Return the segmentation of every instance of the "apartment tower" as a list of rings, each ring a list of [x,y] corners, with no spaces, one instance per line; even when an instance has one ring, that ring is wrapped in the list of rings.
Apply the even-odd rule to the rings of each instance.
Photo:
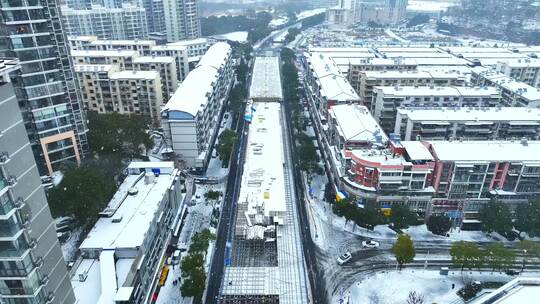
[[[18,65],[16,60],[0,59],[0,303],[14,304],[27,303],[51,304],[74,303],[75,298],[56,235],[55,226],[52,220],[40,178],[25,128],[25,123],[21,114],[10,78],[18,81],[21,77],[13,77],[13,73],[18,73]]]
[[[36,0],[21,0],[17,1],[1,1],[0,6],[0,29],[0,56],[18,58],[20,62],[20,73],[13,74],[11,78],[25,125],[40,173],[50,173],[58,168],[61,163],[68,161],[78,162],[88,150],[86,135],[87,131],[76,84],[73,78],[73,70],[60,18],[59,9],[55,0],[45,2]]]

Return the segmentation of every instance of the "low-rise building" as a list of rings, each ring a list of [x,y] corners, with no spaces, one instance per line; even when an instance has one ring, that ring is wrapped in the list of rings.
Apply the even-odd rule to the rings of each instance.
[[[440,107],[435,108],[406,108],[398,109],[395,124],[394,133],[400,135],[401,140],[446,140],[450,139],[475,140],[520,139],[524,137],[536,140],[540,139],[540,109],[520,107]]]
[[[411,108],[452,107],[490,107],[501,106],[501,96],[498,90],[493,87],[460,87],[448,86],[444,87],[428,86],[381,86],[374,88],[373,100],[372,103],[374,108],[373,115],[385,131],[390,132],[394,130],[397,111],[400,107]]]
[[[73,287],[77,303],[83,304],[108,303],[146,303],[150,301],[153,288],[159,278],[161,262],[164,258],[173,229],[178,223],[183,202],[181,191],[182,187],[179,170],[174,168],[174,162],[133,162],[127,167],[128,174],[116,193],[103,211],[95,224],[79,247],[80,256],[73,266],[71,282]]]
[[[161,113],[165,141],[168,148],[188,167],[204,169],[211,156],[211,151],[216,139],[221,119],[234,76],[233,63],[231,56],[231,48],[229,44],[223,42],[219,42],[210,47],[195,70],[191,71],[167,103]]]
[[[518,81],[520,81],[537,88],[540,88],[540,59],[527,58],[525,59],[517,59],[501,61],[497,64],[496,70]]]
[[[419,71],[415,70],[411,71],[385,71],[364,71],[359,74],[359,82],[355,82],[353,87],[358,93],[362,101],[369,109],[374,110],[374,105],[372,102],[374,88],[378,86],[460,86],[465,84],[465,76],[458,71],[453,72],[445,71]]]
[[[163,98],[161,80],[159,73],[155,71],[120,71],[117,65],[81,65],[74,65],[76,75],[79,81],[85,106],[88,110],[96,111],[100,113],[140,114],[151,118],[154,122],[158,122],[160,118],[160,108],[163,104]]]
[[[191,39],[178,41],[169,43],[168,45],[173,46],[182,46],[186,48],[188,53],[188,57],[199,57],[203,56],[210,47],[215,41],[211,39],[207,38],[197,38],[195,39]]]
[[[517,81],[508,76],[485,67],[476,67],[472,69],[471,80],[471,84],[478,86],[492,86],[496,87],[500,90],[504,106],[540,107],[540,90],[532,86],[520,81]]]
[[[120,50],[71,50],[71,56],[73,59],[74,64],[97,64],[118,65],[121,70],[129,70],[133,68],[132,62],[134,58],[139,56],[138,51],[118,49]]]
[[[323,53],[306,53],[303,59],[304,70],[306,71],[305,82],[307,85],[306,98],[313,104],[310,109],[316,120],[321,126],[326,124],[328,117],[328,109],[332,106],[337,104],[352,103],[360,103],[360,98],[348,81],[342,74],[333,60]]]
[[[161,90],[163,97],[163,101],[166,102],[172,95],[176,90],[180,82],[177,77],[177,71],[176,62],[174,57],[166,56],[141,56],[133,59],[133,70],[146,71],[155,71],[159,73],[160,77],[161,86]]]

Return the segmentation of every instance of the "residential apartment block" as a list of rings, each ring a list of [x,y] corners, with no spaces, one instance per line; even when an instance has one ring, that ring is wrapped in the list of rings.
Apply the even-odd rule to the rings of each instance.
[[[75,300],[66,267],[58,241],[54,223],[52,219],[34,157],[16,96],[10,80],[19,68],[17,60],[4,59],[0,61],[0,228],[0,303],[74,303]]]
[[[219,42],[210,47],[199,63],[197,68],[191,71],[165,106],[161,113],[162,125],[166,144],[187,167],[200,168],[205,168],[211,156],[211,150],[215,141],[230,88],[234,79],[233,60],[231,56],[231,47],[227,43]]]
[[[302,62],[306,71],[305,80],[307,87],[306,96],[313,105],[310,110],[313,111],[317,121],[322,125],[326,124],[328,117],[328,108],[336,104],[351,103],[360,103],[360,98],[348,81],[346,77],[344,77],[335,63],[330,57],[322,53],[306,53]]]
[[[414,71],[388,71],[367,71],[359,73],[359,82],[352,82],[351,84],[358,94],[363,102],[369,109],[374,110],[373,96],[374,88],[378,86],[458,86],[464,85],[465,81],[465,77],[460,72],[422,71],[412,70]]]
[[[501,95],[497,89],[493,87],[458,87],[448,86],[444,87],[426,86],[382,86],[378,87],[374,87],[373,104],[374,111],[372,113],[375,118],[386,132],[390,132],[394,130],[397,111],[400,107],[409,108],[451,107],[493,107],[502,105]]]
[[[58,169],[61,164],[67,161],[78,163],[89,150],[86,134],[87,129],[78,88],[74,79],[72,63],[69,55],[64,32],[60,19],[60,13],[55,1],[43,2],[29,1],[5,1],[0,4],[0,26],[2,30],[0,37],[0,56],[18,58],[20,62],[20,72],[12,74],[12,81],[40,174],[50,173]]]
[[[121,71],[116,65],[86,65],[75,65],[76,73],[82,89],[85,106],[88,110],[95,111],[99,113],[110,113],[114,112],[124,114],[138,114],[146,116],[150,118],[155,122],[159,122],[160,114],[159,116],[160,108],[164,103],[162,91],[161,78],[158,72],[154,71],[149,71],[127,70]]]
[[[503,102],[505,106],[540,107],[540,89],[534,87],[523,82],[515,80],[508,76],[485,67],[477,67],[472,69],[471,81],[473,85],[482,86],[492,86],[496,87],[500,90]]]
[[[497,64],[496,70],[514,79],[525,83],[533,87],[540,88],[540,59],[532,58],[527,58],[525,59],[518,59],[502,61]]]
[[[122,50],[137,51],[139,56],[147,56],[172,57],[176,60],[177,75],[177,79],[181,81],[186,77],[190,69],[190,64],[188,47],[180,44],[184,42],[176,43],[172,43],[164,45],[157,45],[156,41],[152,40],[100,40],[96,37],[80,36],[71,36],[69,39],[72,52],[86,50],[117,51]],[[201,49],[204,47],[200,46],[197,50]],[[205,50],[209,48],[206,46]]]
[[[174,57],[166,56],[141,56],[133,59],[133,71],[155,71],[159,73],[161,86],[161,90],[163,98],[163,102],[167,101],[177,89],[180,82],[177,76],[177,72],[176,61]]]
[[[162,0],[164,13],[165,32],[167,37],[167,42],[174,42],[185,39],[196,38],[201,37],[201,27],[199,17],[199,5],[198,0]]]
[[[396,134],[391,134],[387,137],[369,114],[366,108],[358,105],[339,105],[329,108],[331,118],[327,131],[329,158],[336,183],[342,191],[350,192],[364,199],[373,199],[382,207],[398,204],[406,204],[414,210],[427,213],[442,213],[453,214],[453,218],[466,225],[478,223],[477,214],[479,209],[493,197],[503,200],[512,207],[527,201],[530,197],[538,195],[540,191],[537,186],[540,181],[540,141],[530,141],[526,139],[480,141],[454,140],[401,141]]]
[[[507,140],[524,138],[538,140],[540,139],[540,109],[520,107],[439,107],[435,108],[399,108],[397,112],[394,133],[399,135],[401,139],[406,141],[413,140],[496,140],[500,139]]]
[[[65,6],[61,7],[62,18],[65,34],[72,36],[96,36],[101,39],[121,39],[119,40],[146,39],[148,36],[148,29],[146,17],[146,12],[144,8],[125,3],[120,7],[109,7],[98,5],[92,5],[92,9],[76,9]]]
[[[159,279],[158,275],[173,231],[179,224],[183,200],[181,192],[182,185],[179,170],[174,168],[174,162],[131,162],[127,169],[128,174],[116,193],[102,212],[99,218],[79,247],[80,255],[74,266],[71,279],[77,303],[84,304],[107,303],[150,303],[153,289]]]

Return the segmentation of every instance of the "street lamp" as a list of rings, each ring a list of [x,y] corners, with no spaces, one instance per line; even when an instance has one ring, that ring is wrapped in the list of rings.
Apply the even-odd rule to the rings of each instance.
[[[527,252],[527,250],[525,249],[523,249],[523,260],[521,272],[523,272],[525,267],[525,260]]]

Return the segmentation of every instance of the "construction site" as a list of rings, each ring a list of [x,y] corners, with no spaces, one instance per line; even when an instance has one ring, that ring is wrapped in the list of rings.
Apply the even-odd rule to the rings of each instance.
[[[279,69],[279,57],[256,57],[248,105],[244,117],[247,127],[244,162],[241,163],[242,171],[233,219],[232,232],[229,237],[224,277],[221,288],[220,303],[309,303],[309,286],[303,254],[294,189],[290,148],[284,111],[281,102],[281,84]],[[264,92],[268,92],[268,96],[264,97]]]

